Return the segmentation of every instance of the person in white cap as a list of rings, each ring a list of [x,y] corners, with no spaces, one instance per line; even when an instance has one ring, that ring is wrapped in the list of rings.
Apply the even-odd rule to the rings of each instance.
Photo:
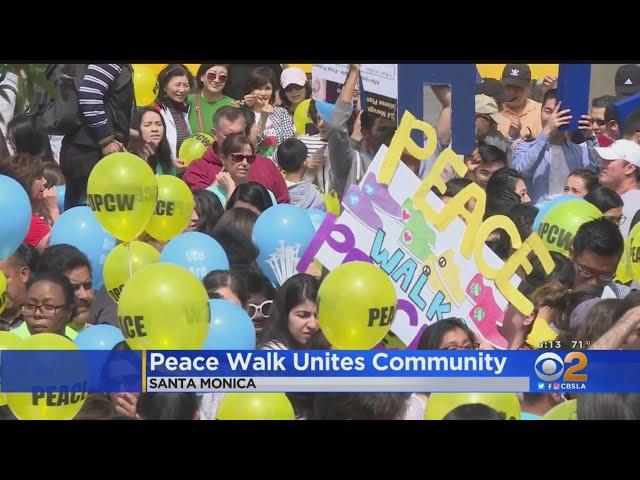
[[[600,171],[599,178],[600,183],[616,191],[620,196],[624,203],[622,211],[623,218],[620,227],[621,232],[624,237],[628,237],[631,221],[635,214],[640,208],[640,145],[631,140],[623,139],[616,141],[608,147],[596,147],[595,151],[599,158]]]
[[[281,106],[287,110],[292,117],[296,108],[303,101],[311,97],[311,87],[303,70],[296,67],[292,67],[284,69],[280,78],[281,88],[280,92]]]

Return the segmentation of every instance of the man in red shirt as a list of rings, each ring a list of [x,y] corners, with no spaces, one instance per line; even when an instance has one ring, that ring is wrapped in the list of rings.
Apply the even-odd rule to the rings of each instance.
[[[246,125],[245,117],[240,109],[228,106],[219,109],[214,116],[212,133],[217,141],[205,151],[202,158],[191,163],[188,168],[183,178],[193,191],[205,189],[213,184],[223,165],[219,153],[219,147],[228,135],[239,133],[245,133]],[[257,157],[248,174],[248,180],[258,182],[273,193],[278,203],[289,203],[290,199],[285,180],[274,162],[264,157]]]

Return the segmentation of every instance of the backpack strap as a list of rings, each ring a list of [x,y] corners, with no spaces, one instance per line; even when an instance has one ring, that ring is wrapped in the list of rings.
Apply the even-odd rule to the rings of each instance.
[[[202,117],[201,106],[201,94],[196,92],[195,97],[195,107],[197,115],[199,125],[200,129],[200,132],[205,133],[204,130]]]

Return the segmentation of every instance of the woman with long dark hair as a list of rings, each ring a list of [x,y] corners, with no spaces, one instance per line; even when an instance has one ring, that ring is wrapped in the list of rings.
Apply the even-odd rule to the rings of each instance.
[[[140,140],[130,145],[130,151],[143,158],[157,175],[176,175],[176,167],[172,159],[172,152],[166,136],[166,125],[163,117],[155,107],[142,107],[136,113],[132,127],[135,130],[139,132]]]
[[[315,277],[305,274],[297,274],[286,281],[278,291],[271,320],[264,333],[262,341],[259,346],[262,350],[308,349],[311,339],[320,329],[317,318],[317,298],[319,286],[319,282]]]

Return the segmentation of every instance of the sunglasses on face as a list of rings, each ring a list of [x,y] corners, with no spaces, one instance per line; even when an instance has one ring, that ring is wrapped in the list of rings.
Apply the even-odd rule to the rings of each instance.
[[[217,81],[222,83],[226,82],[226,81],[228,77],[227,75],[222,73],[218,74],[215,72],[210,72],[206,74],[206,77],[207,81],[212,82]]]
[[[291,84],[285,88],[284,91],[286,93],[291,93],[295,91],[298,91],[304,88],[305,87],[301,85]]]
[[[247,155],[246,155],[239,153],[233,153],[235,154],[230,154],[229,156],[234,162],[239,163],[243,161],[244,160],[246,160],[248,164],[251,164],[255,162],[256,156],[255,154]]]
[[[257,305],[249,303],[248,308],[248,313],[252,321],[256,316],[259,311],[264,318],[268,318],[270,317],[273,304],[273,300],[267,300],[262,303],[263,304]]]
[[[596,124],[599,126],[604,126],[606,122],[604,119],[600,119],[592,118],[592,124]]]

